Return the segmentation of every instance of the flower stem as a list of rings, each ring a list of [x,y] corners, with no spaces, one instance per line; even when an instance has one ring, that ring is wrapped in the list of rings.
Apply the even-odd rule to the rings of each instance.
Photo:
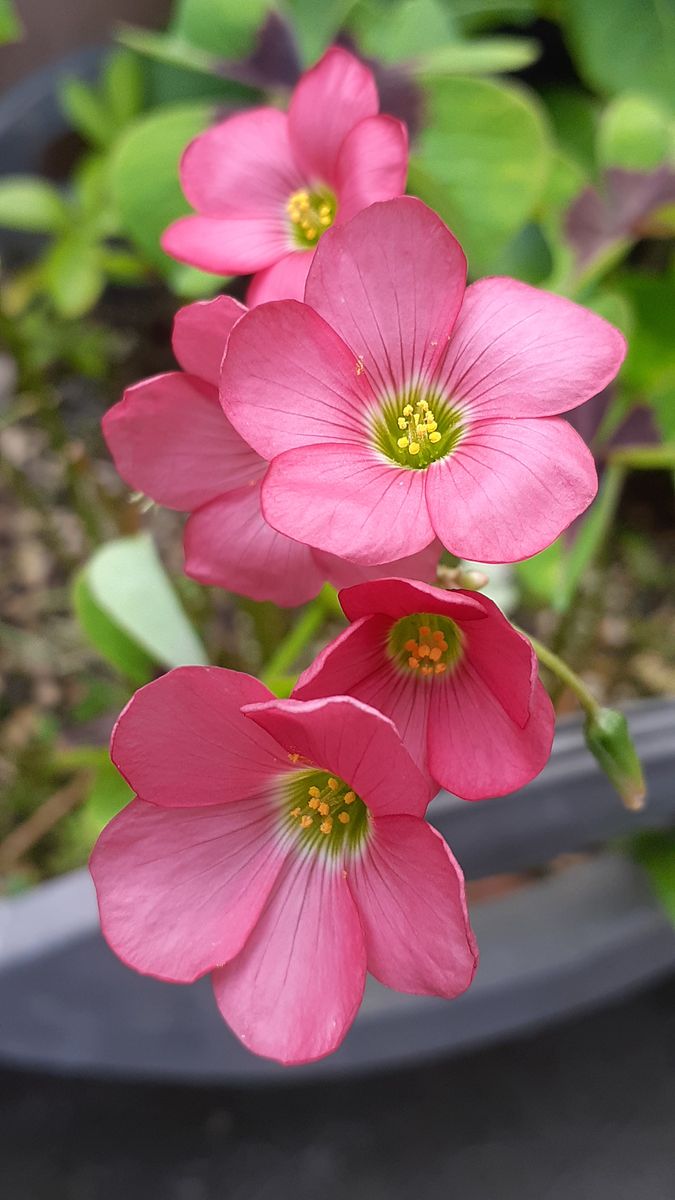
[[[551,673],[573,692],[586,714],[590,717],[595,717],[600,710],[601,706],[577,674],[560,657],[528,632],[526,636],[530,642],[539,660]]]
[[[313,636],[320,630],[328,616],[336,613],[336,590],[326,583],[316,598],[307,605],[298,620],[281,642],[265,666],[261,674],[262,681],[273,690],[281,690],[287,696],[294,680],[293,676],[288,677],[292,667]]]

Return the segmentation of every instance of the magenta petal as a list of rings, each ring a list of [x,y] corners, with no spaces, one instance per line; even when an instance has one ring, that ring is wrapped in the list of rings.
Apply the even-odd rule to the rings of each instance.
[[[544,767],[550,756],[555,719],[550,699],[539,680],[535,680],[530,702],[530,716],[524,728],[509,715],[496,695],[467,658],[454,673],[445,678],[441,686],[433,689],[428,718],[428,768],[433,778],[450,791],[466,800],[480,800],[509,793],[531,781]]]
[[[448,395],[459,400],[472,416],[482,419],[493,417],[537,417],[560,413],[573,408],[600,392],[616,376],[625,355],[627,343],[619,331],[594,313],[561,296],[554,295],[510,278],[485,278],[468,287],[439,378]]]
[[[290,253],[271,266],[255,274],[249,286],[246,297],[248,306],[252,308],[260,304],[285,299],[303,301],[307,275],[315,251],[297,251]]]
[[[180,309],[175,316],[172,341],[174,355],[184,370],[218,387],[221,363],[230,332],[234,324],[246,312],[246,308],[232,297],[221,295],[212,300],[195,302]]]
[[[353,586],[365,581],[394,576],[430,582],[436,577],[441,548],[437,541],[433,541],[421,551],[390,563],[368,566],[357,564],[317,550],[313,551],[314,557],[324,576],[337,589]]]
[[[357,906],[365,934],[368,970],[382,983],[401,992],[454,998],[466,990],[472,981],[478,962],[478,951],[468,918],[462,873],[441,836],[423,821],[410,816],[398,816],[375,820],[373,834],[361,856],[348,865],[348,884]]]
[[[229,217],[269,217],[283,212],[288,198],[303,185],[303,179],[294,161],[289,142],[287,115],[274,108],[258,108],[238,113],[213,126],[190,143],[182,158],[180,172],[183,189],[190,204],[202,214]]]
[[[392,722],[380,713],[352,698],[342,695],[304,702],[293,699],[251,704],[245,708],[246,716],[263,729],[290,753],[338,776],[351,786],[375,815],[406,813],[422,816],[430,799],[430,782],[419,772],[405,748]]]
[[[189,982],[238,954],[257,920],[284,860],[275,829],[279,805],[273,793],[226,805],[170,811],[135,799],[103,831],[93,852],[90,865],[97,891],[103,934],[114,951],[130,968],[173,982]]]
[[[453,454],[427,470],[426,496],[433,527],[442,544],[457,556],[481,562],[514,562],[544,550],[589,505],[597,492],[597,478],[593,458],[583,441],[565,420],[552,417],[539,419],[479,421],[470,429]]]
[[[126,705],[112,732],[111,755],[113,762],[142,799],[164,807],[190,807],[227,803],[259,794],[264,783],[290,768],[288,757],[271,738],[240,712],[243,705],[266,701],[272,695],[262,683],[243,673],[211,667],[180,667],[140,689]]]
[[[339,203],[337,217],[341,224],[374,202],[387,200],[402,195],[405,191],[408,162],[408,139],[406,125],[390,116],[380,115],[367,118],[354,127],[343,142],[338,159],[337,175]]]
[[[246,1047],[253,1052],[291,1065],[313,1061],[335,1051],[358,1013],[365,985],[366,959],[362,930],[355,906],[342,872],[331,869],[324,857],[288,861],[251,936],[237,958],[213,974],[214,991],[221,1014]]]
[[[530,702],[538,676],[538,663],[533,649],[526,637],[513,627],[495,603],[485,596],[474,596],[482,604],[487,620],[472,622],[464,628],[464,659],[498,700],[510,718],[523,728],[530,718]]]
[[[265,305],[252,309],[233,329],[222,370],[220,396],[226,413],[243,437],[264,457],[269,459],[289,449],[324,442],[361,442],[366,438],[365,414],[372,397],[367,383],[357,372],[358,364],[341,340],[317,314],[306,305],[290,300]]]
[[[362,564],[375,565],[416,554],[435,539],[425,499],[424,472],[399,468],[382,460],[366,447],[337,445],[314,445],[282,454],[272,462],[263,483],[262,498],[264,517],[279,531],[295,537],[320,550]]]
[[[104,435],[119,474],[130,487],[147,495],[160,504],[183,511],[189,511],[219,495],[228,488],[238,487],[261,474],[261,461],[234,429],[224,415],[215,388],[196,377],[173,371],[142,382],[128,389],[121,400],[106,413],[102,421]]]
[[[245,487],[217,499],[197,510],[187,522],[184,538],[186,574],[204,584],[220,587],[258,601],[269,601],[287,607],[303,604],[317,595],[326,577],[307,546],[276,532],[263,518],[260,506],[260,489],[258,485]]]
[[[293,92],[288,114],[289,133],[295,159],[311,181],[322,182],[336,188],[338,176],[338,156],[345,137],[358,122],[378,113],[379,99],[373,75],[363,63],[341,47],[331,47],[313,69],[304,74]]]
[[[342,608],[349,620],[375,613],[386,614],[395,620],[416,612],[435,613],[446,616],[460,623],[482,619],[487,615],[483,596],[458,589],[443,589],[415,579],[390,577],[375,579],[344,589],[339,597]]]
[[[428,378],[443,353],[462,301],[465,284],[466,260],[459,244],[438,216],[416,198],[402,197],[366,208],[345,225],[337,225],[321,238],[308,276],[305,299],[337,331],[363,365],[378,393],[389,393]]]
[[[180,218],[167,227],[161,238],[161,245],[165,252],[177,260],[216,274],[246,274],[266,268],[289,253],[289,235],[283,215],[269,217],[235,217],[188,216]]]

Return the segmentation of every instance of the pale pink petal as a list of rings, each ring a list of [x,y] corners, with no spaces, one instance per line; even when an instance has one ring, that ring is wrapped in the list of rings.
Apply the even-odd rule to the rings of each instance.
[[[265,732],[240,713],[243,705],[267,701],[272,695],[262,683],[244,673],[212,667],[180,667],[138,690],[117,720],[111,740],[111,759],[141,799],[169,808],[183,808],[227,803],[259,794],[264,784],[290,769],[289,757]]]
[[[337,219],[343,223],[374,202],[387,200],[402,195],[405,191],[408,163],[408,139],[406,125],[391,116],[380,115],[367,118],[354,127],[343,142],[338,159],[337,172],[338,205]]]
[[[202,214],[227,217],[271,217],[284,212],[288,199],[304,182],[294,160],[290,145],[287,115],[274,108],[257,108],[238,113],[211,127],[190,143],[181,160],[180,174],[183,190],[190,204]]]
[[[246,297],[248,306],[252,308],[263,303],[285,299],[303,300],[307,275],[314,254],[313,250],[304,251],[298,250],[290,253],[271,266],[255,274],[249,286]]]
[[[302,76],[292,95],[288,115],[289,135],[295,159],[311,181],[326,183],[335,189],[338,179],[338,156],[345,137],[358,122],[377,113],[379,106],[377,89],[372,72],[361,62],[341,47],[331,47],[315,67]]]
[[[556,414],[573,408],[600,392],[616,376],[626,352],[625,340],[619,331],[596,314],[563,297],[554,295],[510,278],[486,278],[469,286],[438,378],[447,393],[474,417],[535,417]]]
[[[364,581],[394,576],[431,581],[435,579],[441,550],[440,544],[435,540],[416,554],[407,556],[394,562],[371,566],[357,564],[317,550],[313,551],[313,555],[325,578],[336,588],[350,587]]]
[[[470,429],[454,452],[425,471],[427,503],[435,532],[444,546],[459,557],[481,562],[512,562],[531,556],[546,548],[592,502],[597,490],[597,477],[593,458],[583,441],[565,420],[552,417],[537,419],[479,421]]]
[[[261,475],[261,461],[235,430],[224,415],[215,388],[192,375],[173,372],[146,380],[128,389],[121,400],[104,415],[102,426],[104,435],[120,476],[133,489],[168,507],[186,511],[205,503],[229,488],[235,488]]]
[[[428,378],[443,353],[464,295],[466,263],[461,247],[438,216],[416,198],[402,197],[369,207],[346,224],[331,228],[321,239],[308,276],[305,299],[335,329],[362,363],[378,394],[391,394]]]
[[[334,1051],[342,1041],[360,1006],[365,983],[366,961],[363,935],[357,911],[342,872],[331,870],[325,857],[313,857],[288,861],[251,936],[237,958],[213,974],[215,995],[221,1014],[244,1045],[253,1052],[291,1065],[313,1061]]]
[[[471,983],[478,963],[478,951],[469,921],[461,871],[441,836],[423,821],[410,816],[397,816],[374,821],[373,833],[362,856],[346,863],[349,888],[354,898],[365,933],[368,970],[382,983],[400,992],[435,995],[451,999],[465,991]]]
[[[281,214],[277,217],[243,217],[188,216],[180,218],[167,227],[161,238],[162,249],[174,259],[217,274],[246,274],[266,268],[288,254],[290,247],[290,236],[284,219]]]
[[[264,457],[269,459],[289,449],[324,442],[364,442],[367,436],[366,409],[373,401],[367,382],[358,372],[358,364],[342,341],[310,307],[290,300],[267,304],[253,309],[234,327],[222,369],[220,395],[225,411],[244,438]]]
[[[435,538],[426,506],[423,471],[407,470],[389,464],[366,447],[338,445],[314,445],[287,452],[273,460],[263,483],[262,498],[264,516],[275,528],[320,550],[362,564],[375,565],[416,554]]]
[[[238,955],[258,918],[285,858],[275,826],[278,820],[279,800],[273,792],[223,806],[170,810],[135,799],[103,831],[93,851],[90,865],[97,891],[103,933],[111,947],[126,965],[146,974],[174,982],[189,982]]]
[[[386,614],[395,620],[416,612],[434,613],[447,616],[459,623],[484,619],[486,612],[483,596],[460,589],[443,589],[415,579],[392,578],[374,579],[343,590],[339,598],[344,612],[350,620],[376,613]]]
[[[418,770],[404,747],[392,722],[379,712],[350,697],[342,695],[302,702],[294,699],[255,703],[245,707],[245,715],[277,741],[292,755],[299,755],[301,760],[340,777],[358,794],[374,815],[410,814],[422,816],[430,799],[430,783]]]
[[[203,584],[217,586],[258,601],[268,601],[287,607],[303,604],[317,595],[326,577],[307,546],[276,532],[263,518],[260,506],[260,486],[242,488],[226,495],[197,510],[188,521],[184,533],[185,573]]]
[[[463,627],[463,656],[472,670],[497,699],[513,722],[522,727],[528,723],[531,713],[531,703],[538,676],[538,666],[536,654],[527,638],[512,626],[493,601],[481,594],[473,597],[483,606],[487,620],[473,621]]]
[[[246,313],[246,308],[231,296],[220,295],[211,300],[195,302],[180,309],[175,316],[172,340],[173,352],[182,369],[218,387],[221,363],[230,332],[234,324]]]
[[[530,782],[542,769],[550,756],[555,720],[551,702],[539,680],[535,680],[530,702],[530,716],[524,728],[510,717],[496,695],[467,657],[455,671],[444,676],[440,686],[432,686],[428,723],[428,769],[439,784],[466,800],[478,800],[506,794]]]

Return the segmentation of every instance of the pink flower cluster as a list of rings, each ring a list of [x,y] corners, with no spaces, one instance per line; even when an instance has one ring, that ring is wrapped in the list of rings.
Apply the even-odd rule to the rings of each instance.
[[[224,1020],[251,1050],[287,1063],[308,1062],[336,1050],[359,1009],[367,972],[399,991],[454,997],[469,987],[477,962],[460,868],[424,815],[438,785],[469,801],[504,794],[532,780],[550,756],[554,718],[531,645],[484,595],[434,586],[440,551],[484,562],[513,562],[547,547],[592,501],[597,485],[593,458],[562,414],[595,395],[616,375],[625,351],[622,335],[598,316],[567,300],[507,278],[484,279],[467,286],[464,252],[441,220],[418,200],[403,196],[407,161],[405,129],[379,111],[370,71],[345,51],[333,49],[298,83],[287,114],[264,108],[232,117],[203,134],[186,151],[181,170],[185,193],[199,212],[168,229],[163,244],[177,257],[213,271],[254,273],[247,309],[228,296],[184,307],[175,318],[173,349],[181,368],[132,386],[104,418],[104,434],[123,479],[158,502],[186,512],[185,570],[199,581],[283,605],[304,603],[328,580],[338,587],[348,626],[300,677],[291,700],[279,700],[248,675],[212,668],[181,668],[140,690],[122,713],[113,735],[112,758],[138,796],[104,831],[91,859],[104,933],[115,952],[134,969],[184,983],[209,972]]]

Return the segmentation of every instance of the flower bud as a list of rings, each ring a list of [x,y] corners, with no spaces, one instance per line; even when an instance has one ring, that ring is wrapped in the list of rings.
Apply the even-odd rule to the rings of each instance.
[[[607,708],[600,708],[596,714],[587,718],[584,730],[587,746],[619,793],[626,808],[636,811],[641,809],[644,805],[646,791],[642,767],[633,743],[625,716],[621,712]]]

